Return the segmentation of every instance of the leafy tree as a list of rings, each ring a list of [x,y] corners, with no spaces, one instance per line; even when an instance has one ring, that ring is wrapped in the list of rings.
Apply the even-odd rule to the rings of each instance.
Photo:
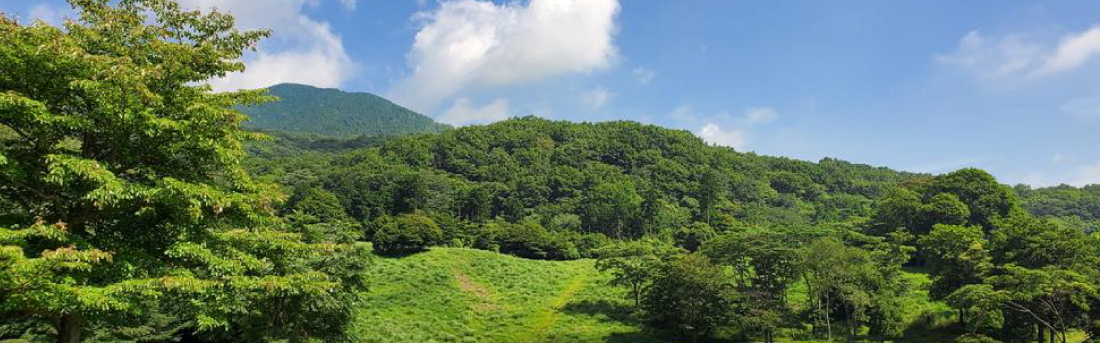
[[[655,275],[661,262],[678,252],[679,250],[663,242],[654,240],[639,240],[614,243],[598,249],[595,253],[597,257],[596,268],[601,271],[610,271],[612,275],[611,284],[617,286],[627,286],[635,307],[639,306],[643,294],[647,291],[649,286],[654,280]]]
[[[652,284],[644,295],[642,304],[647,320],[654,326],[672,329],[691,337],[693,343],[701,338],[708,337],[716,328],[731,324],[735,318],[733,309],[739,297],[733,285],[727,282],[725,277],[717,277],[723,274],[722,268],[710,263],[709,259],[699,254],[687,254],[674,257],[659,266]]]
[[[1094,278],[1090,278],[1074,271],[1051,267],[1039,269],[1031,269],[1012,265],[1004,266],[1004,273],[990,278],[989,282],[1000,291],[998,295],[1007,309],[1023,314],[1032,319],[1040,325],[1050,330],[1052,338],[1056,333],[1062,343],[1066,343],[1068,331],[1078,325],[1081,314],[1089,309],[1089,299],[1093,299],[1100,295]]]
[[[606,234],[616,238],[633,237],[637,233],[630,231],[629,225],[634,222],[632,218],[638,214],[643,199],[638,195],[634,184],[628,180],[598,184],[588,196],[586,200],[585,214],[589,221],[585,224],[591,229],[597,229]]]
[[[1007,217],[1018,205],[1014,192],[1006,186],[999,184],[993,176],[986,172],[979,169],[967,168],[933,178],[924,193],[926,201],[942,193],[947,193],[955,195],[963,203],[967,205],[970,215],[967,225],[978,225],[988,230],[993,228],[994,218]]]
[[[920,238],[920,243],[925,251],[931,273],[934,277],[930,292],[930,296],[934,299],[945,299],[961,288],[970,285],[981,284],[993,267],[981,227],[975,226],[942,225],[937,224],[927,236]],[[974,303],[969,301],[953,301],[959,311],[959,321],[966,327],[967,309],[975,307]]]
[[[372,240],[376,250],[385,253],[404,252],[422,250],[433,244],[438,243],[442,238],[443,234],[442,230],[436,222],[421,212],[403,214],[393,217],[385,215],[375,219],[371,225],[373,229]]]
[[[932,197],[922,208],[922,212],[929,228],[933,225],[937,224],[956,225],[964,225],[968,220],[970,216],[969,208],[963,203],[959,199],[956,195],[949,193],[941,193]],[[919,234],[926,234],[927,232],[916,233]]]
[[[895,231],[899,229],[904,229],[912,232],[918,230],[917,226],[920,221],[920,217],[922,206],[919,194],[909,189],[897,187],[893,189],[882,199],[878,203],[876,207],[874,217],[876,221],[877,231],[883,234]]]
[[[344,221],[350,219],[336,195],[324,189],[315,187],[297,189],[287,202],[286,209],[290,212],[297,212],[310,215],[315,217],[322,222],[331,222]]]
[[[790,285],[796,281],[800,275],[801,261],[798,250],[788,246],[787,239],[783,235],[767,233],[727,233],[705,243],[700,251],[718,264],[730,266],[733,271],[734,281],[739,293],[744,295],[742,310],[744,311],[742,325],[746,329],[755,330],[763,334],[766,342],[773,342],[776,331],[782,327],[786,318],[790,316],[787,300],[787,292]]]
[[[0,305],[4,315],[27,315],[54,325],[58,342],[80,342],[90,327],[113,327],[171,305],[171,313],[212,334],[232,332],[243,340],[339,336],[344,307],[316,306],[307,312],[295,306],[341,302],[346,283],[319,267],[325,257],[345,245],[304,242],[299,233],[288,232],[274,215],[273,205],[281,199],[271,186],[253,181],[240,165],[243,141],[260,137],[240,130],[239,124],[246,118],[233,108],[266,100],[261,91],[242,91],[212,94],[204,81],[244,69],[238,58],[268,32],[237,32],[229,14],[182,11],[174,2],[163,0],[72,0],[80,19],[65,22],[63,29],[39,23],[27,26],[0,15],[0,125],[15,134],[0,143],[0,197],[15,203],[0,233]],[[322,324],[304,321],[295,312],[330,319]]]

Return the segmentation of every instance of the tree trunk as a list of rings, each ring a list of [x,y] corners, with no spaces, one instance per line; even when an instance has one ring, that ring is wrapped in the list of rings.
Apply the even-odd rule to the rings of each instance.
[[[967,324],[965,314],[965,312],[963,308],[959,308],[958,310],[959,322],[962,329],[965,333],[967,330]]]
[[[1044,333],[1043,326],[1040,324],[1036,324],[1037,330],[1037,338],[1036,342],[1039,343],[1043,343],[1044,339]]]
[[[827,294],[826,296],[826,300],[824,308],[825,308],[825,315],[827,335],[827,340],[832,341],[831,318],[831,300]]]
[[[58,321],[56,326],[58,343],[79,343],[83,340],[81,336],[83,325],[83,320],[78,314],[68,314],[62,316]]]

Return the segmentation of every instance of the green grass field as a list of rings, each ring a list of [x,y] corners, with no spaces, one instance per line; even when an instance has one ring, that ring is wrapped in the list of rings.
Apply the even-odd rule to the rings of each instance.
[[[630,303],[625,300],[623,290],[608,287],[606,276],[597,273],[591,260],[568,261],[564,262],[528,260],[481,250],[443,248],[434,248],[429,251],[398,258],[381,257],[376,260],[374,284],[365,296],[367,305],[359,314],[352,333],[363,342],[655,342],[628,316]]]
[[[632,304],[625,296],[625,289],[607,286],[608,276],[596,271],[592,260],[564,261],[544,261],[523,259],[487,251],[451,248],[433,248],[428,251],[401,257],[378,257],[374,266],[373,286],[364,295],[366,305],[360,310],[352,331],[356,341],[375,343],[489,342],[512,343],[562,342],[577,343],[614,342],[627,343],[675,342],[647,332],[631,313]],[[897,342],[947,342],[954,338],[952,312],[945,304],[927,301],[928,276],[918,271],[907,271],[906,276],[914,290],[906,299],[908,329],[905,337]],[[797,286],[792,289],[791,301],[805,297],[804,290]],[[778,341],[809,343],[794,337],[785,337]]]

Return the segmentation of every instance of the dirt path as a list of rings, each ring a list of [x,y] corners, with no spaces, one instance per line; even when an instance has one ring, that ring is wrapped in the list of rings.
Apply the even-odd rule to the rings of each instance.
[[[520,342],[543,342],[546,338],[546,332],[555,325],[560,317],[562,308],[572,300],[574,295],[583,288],[585,284],[591,276],[590,272],[586,272],[578,274],[570,279],[560,293],[550,302],[548,307],[537,313],[530,322],[530,330]]]

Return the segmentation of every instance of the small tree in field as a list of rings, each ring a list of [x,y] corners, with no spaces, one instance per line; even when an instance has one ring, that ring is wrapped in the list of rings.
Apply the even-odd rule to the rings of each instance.
[[[653,281],[656,272],[662,261],[681,250],[661,241],[649,240],[619,242],[602,247],[596,251],[597,259],[596,268],[602,271],[610,271],[613,277],[610,283],[616,286],[625,286],[629,288],[629,295],[633,300],[635,308],[639,306],[642,296]]]
[[[267,100],[262,91],[212,93],[204,81],[244,69],[238,58],[268,32],[238,32],[230,15],[182,11],[169,0],[70,0],[80,16],[58,28],[38,22],[27,26],[0,14],[0,131],[9,133],[0,137],[0,198],[13,203],[0,230],[0,315],[36,318],[54,325],[59,343],[79,343],[90,325],[109,326],[171,305],[171,313],[194,324],[197,330],[229,332],[244,340],[316,337],[337,333],[331,311],[345,311],[339,297],[344,284],[324,269],[347,245],[302,241],[299,234],[285,231],[273,209],[281,197],[271,186],[254,182],[241,166],[243,141],[260,137],[239,129],[245,118],[233,107]],[[323,326],[302,320],[323,318]]]

